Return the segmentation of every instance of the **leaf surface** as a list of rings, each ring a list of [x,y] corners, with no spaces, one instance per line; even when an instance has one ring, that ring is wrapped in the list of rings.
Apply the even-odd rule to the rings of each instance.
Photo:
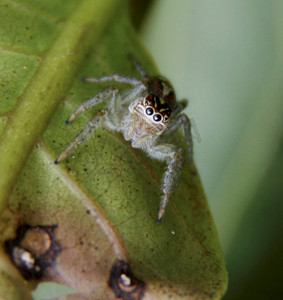
[[[6,82],[0,92],[1,125],[0,164],[2,174],[0,180],[0,198],[2,211],[1,234],[2,241],[12,237],[18,224],[41,225],[56,225],[55,238],[61,248],[54,265],[46,270],[43,277],[47,281],[54,281],[78,290],[78,294],[70,294],[66,299],[75,299],[80,295],[81,299],[116,299],[113,291],[108,284],[111,269],[116,260],[126,261],[130,266],[134,275],[145,283],[142,299],[219,299],[226,289],[227,278],[223,258],[214,224],[210,214],[199,177],[192,175],[186,162],[177,189],[160,225],[155,223],[160,194],[160,183],[165,165],[150,159],[141,151],[132,148],[120,134],[98,127],[89,139],[58,165],[53,164],[56,157],[89,120],[95,110],[88,111],[77,118],[72,124],[67,126],[63,123],[82,101],[90,98],[107,86],[103,84],[97,85],[81,82],[81,76],[94,77],[115,73],[138,76],[127,56],[131,53],[145,66],[149,74],[157,74],[155,67],[137,37],[128,19],[125,2],[110,0],[105,1],[70,1],[64,6],[60,0],[53,5],[39,1],[22,1],[20,5],[15,2],[1,1],[1,13],[7,18],[1,19],[1,44],[3,48],[0,54],[2,79]],[[182,133],[175,136],[174,142],[184,148]],[[129,87],[121,84],[117,86],[122,90]],[[27,20],[26,29],[23,25],[23,20]],[[31,36],[34,42],[28,43]],[[0,281],[5,284],[3,276]]]

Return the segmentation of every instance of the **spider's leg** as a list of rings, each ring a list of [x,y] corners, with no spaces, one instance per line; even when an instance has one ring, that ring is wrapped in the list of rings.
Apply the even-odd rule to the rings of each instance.
[[[149,77],[147,73],[143,67],[139,64],[133,56],[134,55],[130,54],[128,56],[131,61],[137,70],[141,75],[144,79],[145,78]]]
[[[159,206],[158,216],[157,219],[157,223],[160,223],[165,211],[167,205],[177,185],[182,166],[183,162],[183,150],[174,145],[168,144],[162,144],[153,147],[147,151],[150,156],[154,158],[162,161],[166,161],[167,165],[163,180],[161,189],[162,193],[161,200]]]
[[[180,101],[179,100],[177,106],[174,108],[172,113],[170,117],[170,118],[174,118],[174,117],[179,115],[187,106],[188,105],[188,101],[185,99],[184,99]]]
[[[144,83],[140,80],[136,78],[127,76],[120,74],[111,74],[113,75],[108,75],[98,78],[87,78],[83,77],[82,80],[88,82],[101,83],[99,82],[113,81],[125,83],[135,86],[138,85],[144,85]]]
[[[84,142],[91,134],[94,130],[100,123],[103,117],[105,116],[106,112],[105,110],[99,110],[86,125],[82,130],[75,138],[64,150],[58,157],[55,161],[55,164],[57,164],[68,156],[73,149],[78,145]]]
[[[191,170],[192,173],[196,173],[195,164],[194,166],[193,157],[193,143],[191,131],[191,126],[190,119],[184,114],[180,114],[177,119],[172,121],[168,127],[168,128],[164,134],[164,135],[169,136],[170,136],[175,132],[176,132],[179,127],[182,126],[184,131],[185,139],[186,145],[187,143],[188,160]]]
[[[88,100],[87,100],[80,105],[78,107],[74,113],[72,113],[66,121],[65,123],[68,124],[72,122],[79,114],[88,109],[105,100],[106,99],[112,94],[112,99],[118,91],[118,89],[117,88],[112,86],[113,87],[109,87],[104,90],[96,95],[96,96]]]

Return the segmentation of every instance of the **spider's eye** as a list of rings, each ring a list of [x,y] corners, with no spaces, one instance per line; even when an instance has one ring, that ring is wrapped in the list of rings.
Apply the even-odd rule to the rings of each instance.
[[[153,116],[153,120],[156,122],[157,122],[161,121],[162,117],[160,114],[156,114]]]
[[[167,122],[169,118],[166,114],[163,118],[164,121]]]
[[[152,115],[154,112],[153,108],[150,107],[146,109],[146,114],[148,115]]]

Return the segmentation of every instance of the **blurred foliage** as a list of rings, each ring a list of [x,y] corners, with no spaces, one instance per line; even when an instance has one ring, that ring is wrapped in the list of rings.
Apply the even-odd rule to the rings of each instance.
[[[195,125],[193,129],[196,160],[215,219],[226,258],[230,281],[226,299],[279,299],[279,278],[283,278],[279,262],[282,255],[282,208],[282,161],[283,149],[279,146],[282,141],[283,107],[283,3],[279,0],[250,0],[215,1],[181,0],[177,1],[157,0],[154,4],[145,19],[141,29],[142,38],[156,60],[161,73],[169,78],[175,87],[179,98],[189,98],[189,107],[187,112]]]
[[[283,273],[283,262],[282,258],[283,248],[283,225],[282,221],[283,203],[282,201],[283,197],[282,183],[283,173],[283,140],[270,166],[263,179],[259,188],[242,218],[232,244],[227,254],[227,265],[229,269],[230,277],[230,287],[225,298],[230,300],[245,299],[256,299],[260,300],[269,299],[282,299],[281,293]]]

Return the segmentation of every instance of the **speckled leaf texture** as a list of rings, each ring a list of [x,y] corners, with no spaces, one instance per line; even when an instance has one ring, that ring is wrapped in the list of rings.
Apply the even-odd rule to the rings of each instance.
[[[43,282],[56,282],[41,298],[66,299],[127,299],[220,299],[226,290],[227,280],[225,265],[217,234],[198,175],[192,175],[186,160],[179,184],[165,214],[162,224],[155,223],[160,195],[160,183],[165,165],[149,158],[141,151],[133,148],[120,134],[99,127],[85,143],[80,146],[58,166],[54,164],[55,158],[75,136],[94,113],[95,109],[85,112],[68,126],[64,122],[80,103],[93,96],[108,85],[81,82],[81,76],[95,77],[115,73],[138,76],[137,72],[129,60],[127,55],[132,54],[153,75],[159,74],[150,56],[140,42],[129,20],[128,11],[128,2],[115,0],[54,1],[28,0],[16,1],[0,0],[0,213],[1,248],[0,257],[0,299],[31,299],[31,292]],[[46,268],[41,279],[25,280],[11,262],[4,248],[5,241],[15,238],[18,227],[24,225],[35,226],[55,226],[53,238],[60,248],[53,263]],[[141,291],[116,295],[110,283],[111,270],[118,260],[128,264],[134,277],[143,284],[137,286]],[[55,296],[52,287],[59,285],[72,288],[69,294]],[[181,130],[173,141],[184,148]],[[128,87],[119,83],[121,91]]]

